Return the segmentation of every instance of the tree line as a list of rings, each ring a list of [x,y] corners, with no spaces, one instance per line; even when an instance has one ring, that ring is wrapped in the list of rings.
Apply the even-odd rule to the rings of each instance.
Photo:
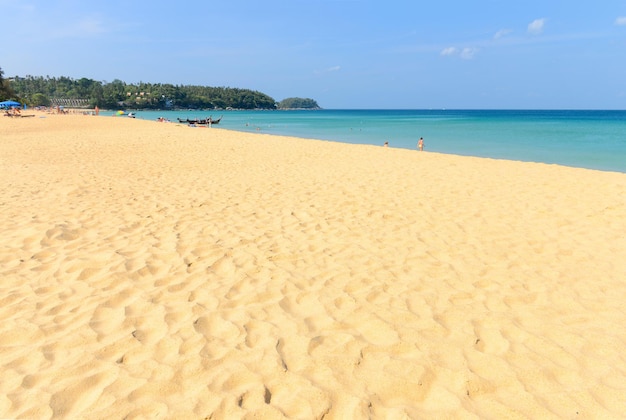
[[[53,106],[73,99],[88,108],[117,109],[127,108],[136,109],[226,109],[271,109],[294,108],[282,105],[291,104],[291,99],[298,99],[300,103],[315,104],[309,108],[319,108],[313,100],[297,98],[291,98],[278,102],[264,93],[247,89],[190,85],[179,85],[141,82],[134,84],[129,84],[117,79],[111,82],[101,81],[86,78],[74,79],[68,77],[32,76],[4,78],[0,67],[0,100],[13,99],[31,106]]]

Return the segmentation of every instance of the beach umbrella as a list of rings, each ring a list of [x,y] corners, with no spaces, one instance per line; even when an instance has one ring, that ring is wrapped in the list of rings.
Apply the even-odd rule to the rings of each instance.
[[[20,103],[15,101],[8,100],[6,101],[0,102],[0,108],[3,108],[18,107],[22,105]]]

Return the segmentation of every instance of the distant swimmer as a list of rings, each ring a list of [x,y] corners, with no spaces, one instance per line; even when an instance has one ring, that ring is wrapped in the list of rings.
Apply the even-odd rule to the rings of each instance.
[[[423,151],[424,147],[424,141],[422,137],[421,136],[418,142],[418,147],[420,151]]]

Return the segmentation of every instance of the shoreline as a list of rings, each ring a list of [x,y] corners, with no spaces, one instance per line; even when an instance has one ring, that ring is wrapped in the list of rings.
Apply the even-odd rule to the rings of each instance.
[[[618,418],[626,409],[626,357],[622,351],[626,338],[626,258],[626,206],[626,174],[546,164],[473,157],[233,131],[216,127],[200,130],[142,119],[55,115],[18,121],[0,121],[0,162],[4,187],[0,194],[0,350],[4,370],[0,393],[0,417],[185,417],[346,418],[379,417],[555,417]]]
[[[226,115],[221,127],[242,132],[263,132],[275,135],[331,140],[345,143],[381,145],[388,140],[391,147],[414,150],[418,137],[425,136],[426,150],[465,156],[472,156],[533,162],[553,163],[568,166],[615,172],[626,173],[626,167],[619,157],[626,153],[622,139],[616,137],[618,132],[624,131],[623,119],[601,112],[595,117],[589,113],[581,116],[579,111],[562,111],[560,116],[553,112],[533,111],[516,111],[512,114],[506,111],[396,111],[388,113],[357,111],[322,111],[318,113],[259,113],[238,111]],[[166,115],[161,113],[139,112],[137,118],[155,119],[160,115],[175,121],[177,117],[205,117],[210,114],[202,113],[172,112]],[[566,121],[578,127],[573,133]],[[508,134],[500,134],[497,128],[508,130]],[[448,124],[437,123],[441,117]],[[540,127],[548,126],[549,134]],[[626,116],[624,112],[617,114]]]

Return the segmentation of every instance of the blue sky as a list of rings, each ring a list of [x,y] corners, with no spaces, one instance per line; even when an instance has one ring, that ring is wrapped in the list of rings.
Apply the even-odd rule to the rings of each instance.
[[[295,96],[315,99],[322,107],[330,109],[353,108],[395,108],[418,109],[441,108],[626,109],[626,0],[442,0],[432,1],[410,0],[250,0],[157,2],[108,0],[103,2],[73,1],[0,0],[0,11],[5,35],[0,50],[0,65],[6,78],[18,75],[83,77],[109,82],[117,78],[128,83],[144,82],[233,87],[262,91],[277,100]]]

